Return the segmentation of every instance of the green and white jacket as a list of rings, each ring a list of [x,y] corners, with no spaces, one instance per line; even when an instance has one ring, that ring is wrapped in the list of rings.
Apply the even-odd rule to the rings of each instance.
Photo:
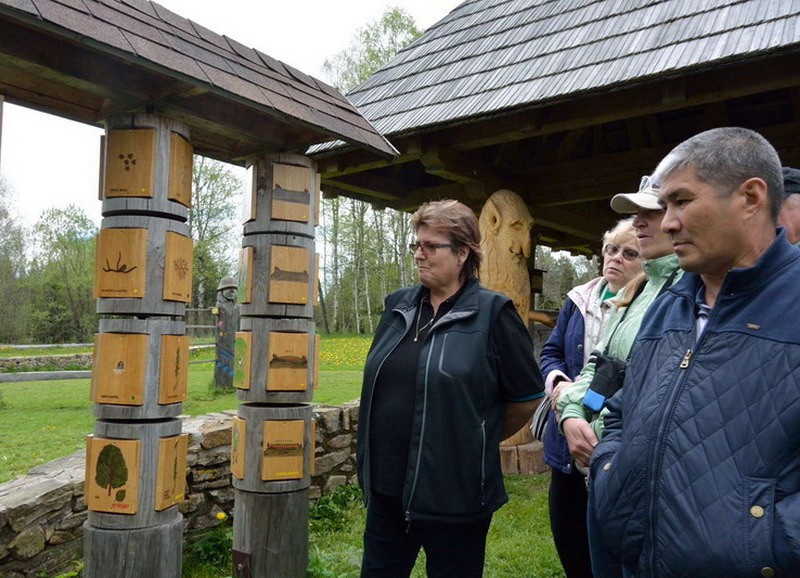
[[[670,254],[666,256],[644,262],[643,267],[648,279],[642,291],[629,307],[629,311],[625,314],[625,308],[614,308],[601,341],[597,346],[597,349],[620,359],[627,359],[645,313],[661,291],[662,286],[672,277],[672,284],[681,278],[682,271],[678,270],[678,259],[676,255]],[[590,359],[574,382],[559,396],[557,408],[561,416],[561,423],[570,418],[579,418],[591,422],[598,439],[602,438],[604,423],[603,419],[607,410],[603,409],[599,416],[583,405],[583,399],[594,376],[595,364]],[[616,298],[625,299],[624,290]]]

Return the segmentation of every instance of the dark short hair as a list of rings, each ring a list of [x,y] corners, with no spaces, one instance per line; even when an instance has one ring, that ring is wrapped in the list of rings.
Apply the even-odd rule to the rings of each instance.
[[[766,184],[771,203],[770,212],[773,222],[777,221],[784,194],[783,178],[779,156],[772,145],[760,134],[752,130],[739,127],[725,127],[705,131],[686,140],[674,148],[659,164],[654,175],[656,181],[660,183],[666,178],[678,171],[693,168],[698,179],[714,186],[718,194],[726,195],[731,193],[746,180],[755,177],[762,179]]]
[[[794,194],[800,194],[800,170],[792,167],[785,166],[782,169],[784,189],[784,199]]]
[[[472,278],[477,278],[482,256],[480,245],[481,236],[477,217],[469,207],[455,200],[446,200],[427,202],[420,206],[412,216],[410,223],[415,232],[423,225],[447,235],[452,245],[452,250],[456,251],[462,247],[467,247],[469,251],[462,272],[465,279]]]

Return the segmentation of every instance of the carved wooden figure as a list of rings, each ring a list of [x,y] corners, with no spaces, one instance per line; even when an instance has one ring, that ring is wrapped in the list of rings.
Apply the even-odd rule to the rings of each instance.
[[[234,362],[235,338],[239,323],[239,313],[236,301],[237,286],[232,277],[223,277],[218,285],[216,306],[213,311],[217,317],[216,328],[216,357],[214,383],[216,388],[225,389],[232,388],[234,381]]]
[[[499,190],[492,194],[482,208],[479,219],[479,225],[481,232],[481,247],[483,258],[480,269],[480,279],[482,284],[488,288],[504,294],[511,298],[522,319],[527,323],[529,318],[530,302],[530,279],[527,262],[531,255],[531,241],[530,234],[534,221],[525,203],[517,193],[507,190]]]

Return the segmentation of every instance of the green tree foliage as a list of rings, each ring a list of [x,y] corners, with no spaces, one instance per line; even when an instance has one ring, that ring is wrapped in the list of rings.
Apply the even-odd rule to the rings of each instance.
[[[26,283],[32,295],[32,309],[30,317],[31,331],[34,340],[45,343],[77,341],[82,342],[89,341],[96,328],[97,323],[93,293],[96,227],[82,209],[70,204],[65,209],[52,208],[43,212],[34,227],[35,252]]]
[[[194,306],[201,308],[211,306],[215,303],[217,286],[220,278],[233,273],[236,250],[240,245],[241,225],[236,218],[241,204],[241,194],[242,184],[225,163],[195,155],[193,169],[192,206],[189,212],[189,225],[194,244],[193,281]]]
[[[326,300],[326,310],[329,330],[343,332],[372,332],[378,317],[382,311],[382,302],[385,295],[391,291],[413,282],[412,261],[406,248],[411,236],[408,214],[388,209],[374,209],[365,203],[351,199],[334,198],[323,200],[322,210],[323,220],[322,236],[326,258],[323,271],[323,296]],[[360,84],[392,58],[399,51],[421,35],[411,15],[399,8],[387,8],[381,18],[359,29],[347,49],[325,61],[323,71],[328,80],[341,91],[348,91]]]
[[[600,271],[598,262],[596,258],[574,257],[565,252],[552,252],[549,248],[537,245],[535,255],[536,267],[545,271],[542,294],[537,295],[536,308],[544,310],[558,310],[564,304],[567,293],[574,287],[587,282],[598,275]]]
[[[95,475],[95,481],[101,488],[107,488],[109,497],[113,489],[119,488],[125,485],[128,480],[128,469],[122,451],[116,446],[112,444],[107,444],[101,451],[98,457]],[[117,501],[121,501],[125,498],[125,493],[116,492],[116,497]]]
[[[0,176],[0,237],[2,241],[0,245],[0,318],[4,319],[0,327],[0,342],[16,342],[24,337],[26,329],[26,318],[29,307],[29,295],[23,286],[26,267],[26,233],[24,227],[13,219],[13,192],[2,176]]]
[[[417,27],[413,18],[405,10],[395,7],[388,7],[381,18],[358,29],[347,49],[334,55],[330,60],[326,59],[323,65],[323,72],[335,87],[343,92],[348,92],[363,82],[385,64],[402,49],[420,36],[421,32]]]

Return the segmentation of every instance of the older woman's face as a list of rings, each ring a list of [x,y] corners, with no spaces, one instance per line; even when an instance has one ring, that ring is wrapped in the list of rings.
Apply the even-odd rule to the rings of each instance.
[[[642,262],[636,237],[632,233],[611,239],[603,248],[603,276],[608,283],[613,292],[617,292],[642,270]]]
[[[431,228],[422,224],[417,230],[416,241],[423,246],[414,250],[414,260],[417,267],[420,283],[426,287],[434,294],[442,294],[448,296],[456,292],[461,285],[460,275],[464,265],[467,249],[463,248],[457,253],[451,246],[434,248],[431,245],[450,245],[450,240],[446,233]]]

